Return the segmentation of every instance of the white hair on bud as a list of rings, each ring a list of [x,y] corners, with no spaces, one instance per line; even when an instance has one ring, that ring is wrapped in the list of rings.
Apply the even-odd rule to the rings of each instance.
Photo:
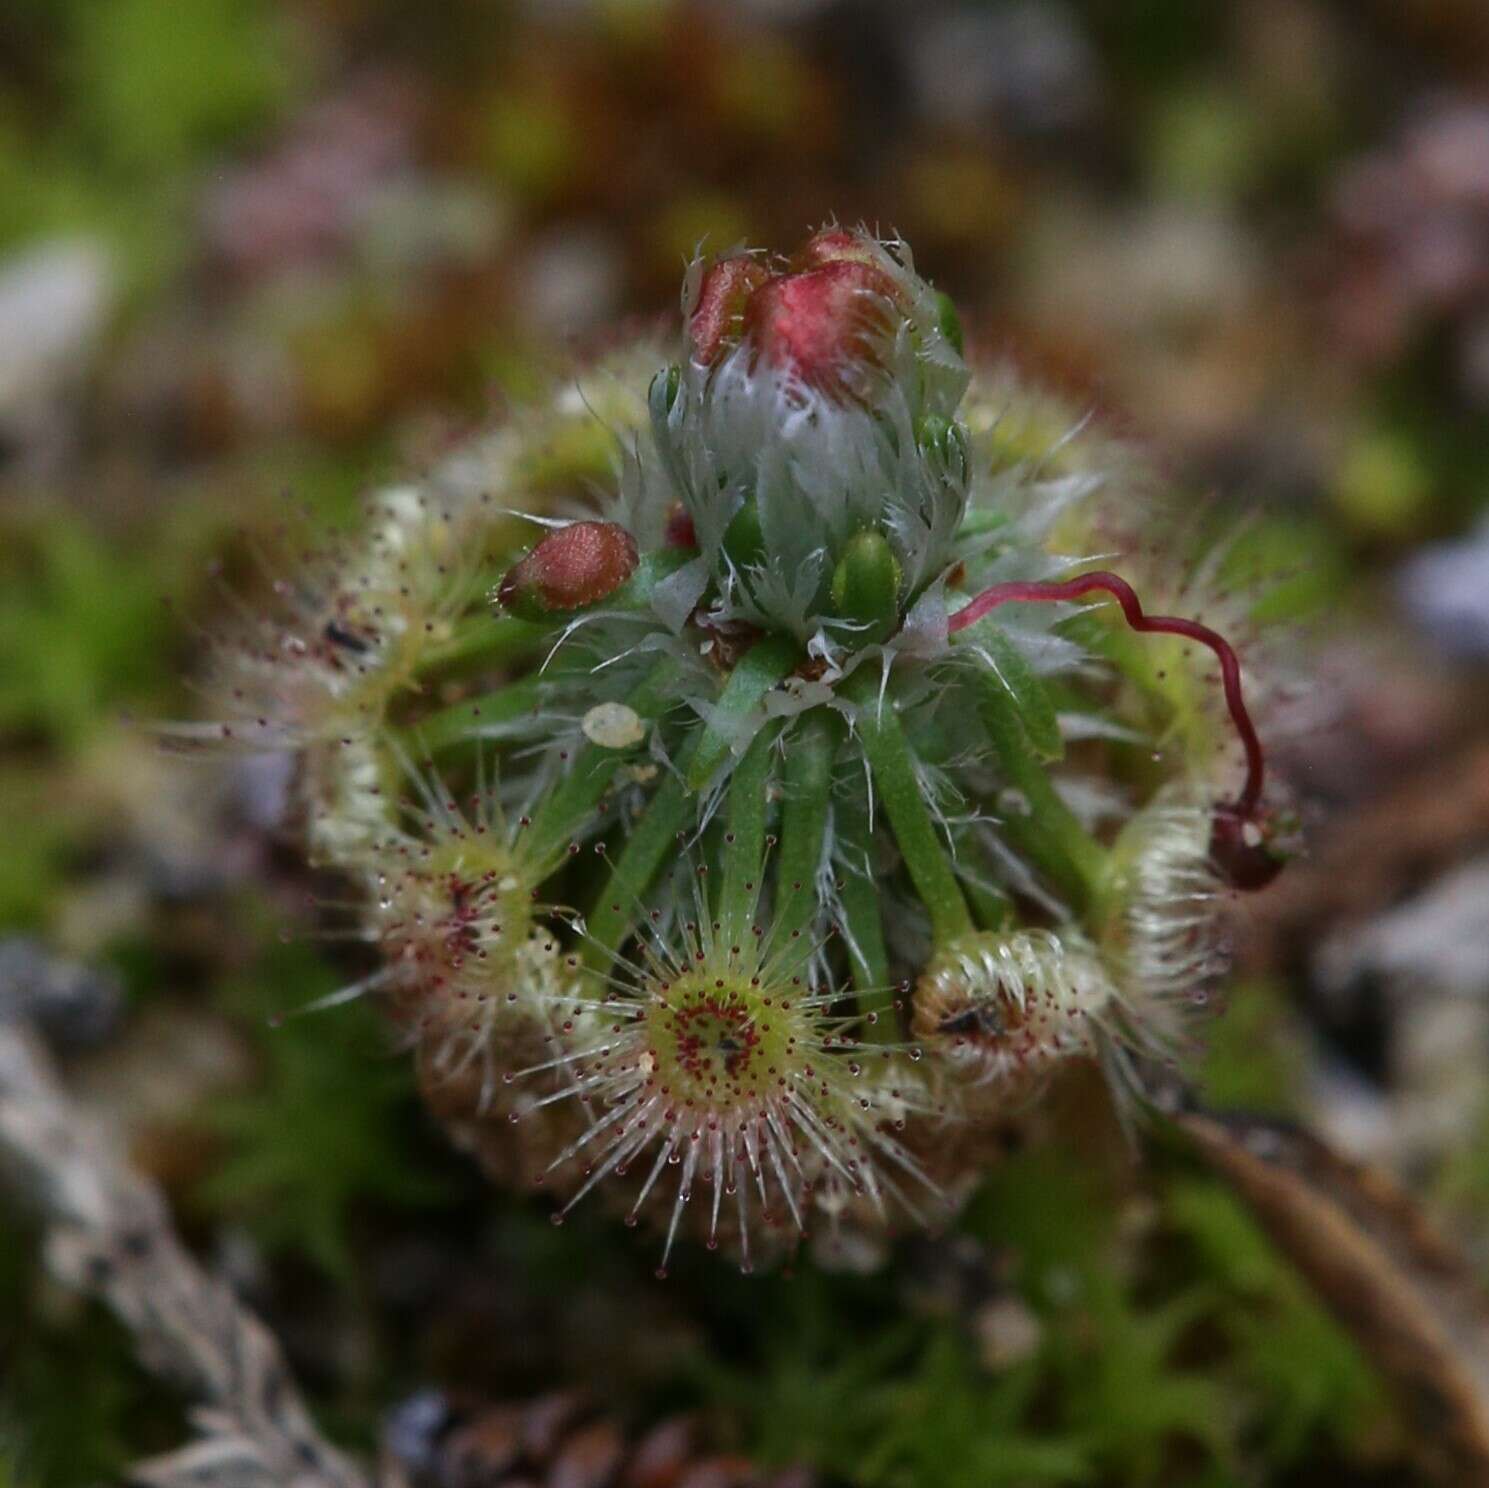
[[[997,1101],[1023,1096],[1032,1080],[1070,1059],[1095,1057],[1099,1050],[1099,1024],[1110,1012],[1118,992],[1104,964],[1073,932],[1029,931],[973,932],[939,951],[919,978],[914,997],[914,1032],[968,1081],[983,1088],[982,1097]]]
[[[1179,787],[1163,791],[1125,826],[1112,850],[1109,885],[1101,907],[1101,951],[1114,969],[1121,991],[1121,1021],[1124,1038],[1139,1052],[1168,1058],[1181,1047],[1190,1013],[1202,1004],[1228,962],[1218,932],[1216,903],[1220,882],[1208,853],[1214,810]]]
[[[308,857],[318,866],[365,871],[378,844],[387,834],[396,816],[396,771],[387,750],[371,735],[355,734],[342,739],[320,743],[303,750],[297,789],[305,815]]]

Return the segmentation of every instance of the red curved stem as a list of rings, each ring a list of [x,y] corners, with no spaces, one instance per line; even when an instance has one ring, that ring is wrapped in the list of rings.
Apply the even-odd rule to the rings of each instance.
[[[985,589],[949,618],[948,631],[954,633],[975,623],[995,608],[1011,602],[1042,602],[1074,600],[1096,591],[1106,593],[1117,601],[1129,626],[1137,632],[1174,634],[1200,643],[1212,651],[1219,662],[1226,705],[1243,746],[1247,763],[1246,781],[1233,809],[1246,819],[1255,815],[1264,785],[1264,751],[1243,697],[1239,659],[1233,647],[1219,633],[1198,622],[1177,617],[1146,614],[1133,588],[1113,572],[1096,571],[1066,581],[1008,582]]]

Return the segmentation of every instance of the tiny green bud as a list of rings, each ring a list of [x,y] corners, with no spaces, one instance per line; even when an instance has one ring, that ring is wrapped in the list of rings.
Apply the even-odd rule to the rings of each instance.
[[[960,316],[952,299],[946,293],[937,291],[935,297],[937,312],[937,329],[959,356],[965,354],[965,339]]]
[[[734,564],[741,567],[758,563],[765,551],[765,542],[757,502],[749,496],[737,511],[726,529],[723,540],[724,551]]]
[[[931,414],[922,419],[917,429],[917,442],[924,453],[937,462],[948,478],[959,483],[965,479],[969,468],[969,453],[966,433],[962,425],[954,420],[935,414]]]
[[[899,593],[902,576],[901,566],[884,535],[875,529],[858,532],[849,540],[834,570],[831,585],[831,597],[834,609],[839,616],[856,624],[851,637],[865,645],[883,642],[893,631],[898,620]]]
[[[681,374],[679,366],[671,365],[658,371],[652,379],[648,394],[648,406],[653,420],[665,421],[675,405],[680,388]]]

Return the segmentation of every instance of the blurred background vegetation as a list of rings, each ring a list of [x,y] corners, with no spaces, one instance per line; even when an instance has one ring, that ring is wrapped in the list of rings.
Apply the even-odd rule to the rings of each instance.
[[[698,1409],[733,1447],[867,1485],[1409,1483],[1401,1432],[1369,1368],[1223,1190],[1177,1156],[1030,1145],[992,1175],[954,1234],[899,1246],[884,1273],[739,1279],[698,1255],[658,1286],[647,1246],[593,1215],[555,1231],[541,1206],[491,1193],[432,1131],[370,1008],[269,1024],[357,971],[354,953],[316,940],[312,882],[270,830],[283,781],[264,760],[213,767],[163,756],[136,719],[190,716],[199,637],[253,581],[253,537],[281,520],[286,493],[327,522],[347,518],[359,490],[410,473],[616,335],[673,313],[682,264],[698,243],[787,245],[828,216],[897,229],[963,310],[974,352],[1013,361],[1156,451],[1181,486],[1247,523],[1247,547],[1293,574],[1286,603],[1306,627],[1321,727],[1283,762],[1315,823],[1322,866],[1239,931],[1242,964],[1204,1070],[1212,1101],[1299,1115],[1403,1175],[1489,1261],[1489,820],[1378,874],[1378,892],[1323,891],[1331,838],[1483,736],[1489,622],[1489,164],[1489,13],[1479,0],[527,0],[5,0],[0,35],[0,929],[96,966],[122,989],[115,1027],[69,1061],[72,1083],[111,1116],[171,1195],[189,1237],[278,1329],[331,1432],[366,1448],[389,1407],[420,1388],[495,1398],[578,1384],[634,1419]],[[47,1281],[24,1221],[0,1215],[0,1486],[114,1481],[132,1460],[181,1438],[181,1405],[138,1373],[116,1325]]]

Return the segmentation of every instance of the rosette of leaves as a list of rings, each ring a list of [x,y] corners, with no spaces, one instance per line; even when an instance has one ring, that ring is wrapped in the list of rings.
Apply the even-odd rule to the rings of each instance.
[[[1265,885],[1280,867],[1277,821],[1263,804],[1262,753],[1234,646],[1199,620],[1153,613],[1115,568],[1136,530],[1135,578],[1210,614],[1236,606],[1133,456],[1074,422],[1033,437],[1048,409],[1014,380],[969,369],[955,310],[915,270],[906,245],[830,227],[784,262],[741,251],[691,267],[683,289],[683,341],[641,387],[634,354],[588,376],[583,393],[457,457],[421,489],[381,503],[371,536],[296,600],[289,636],[272,623],[247,646],[255,741],[298,750],[313,850],[366,886],[366,930],[388,961],[364,986],[392,988],[395,1012],[423,1053],[429,1098],[496,1170],[574,1197],[601,1184],[675,1235],[689,1211],[710,1243],[767,1252],[822,1224],[877,1229],[964,1190],[970,1145],[948,1134],[1004,1114],[1063,1064],[1100,1061],[1124,1098],[1143,1092],[1145,1064],[1183,1049],[1188,1012],[1221,966],[1212,926],[1220,890]],[[558,517],[533,480],[595,407],[614,438],[614,467],[591,512]],[[517,557],[510,513],[525,510],[543,535]],[[297,715],[275,718],[276,692]]]

